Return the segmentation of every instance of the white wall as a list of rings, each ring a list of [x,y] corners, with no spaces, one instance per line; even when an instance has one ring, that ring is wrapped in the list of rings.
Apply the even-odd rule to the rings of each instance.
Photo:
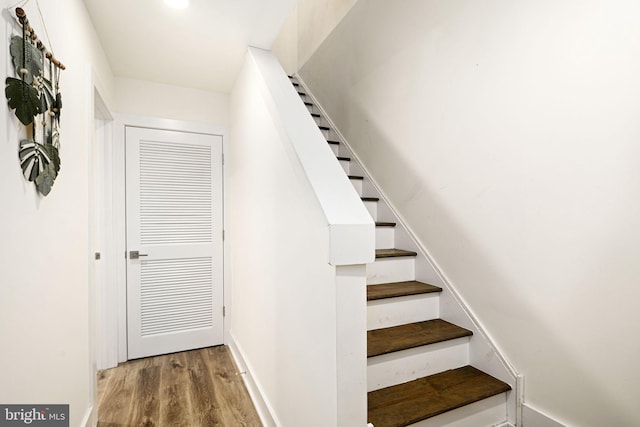
[[[214,124],[227,127],[229,122],[229,95],[225,93],[186,88],[126,78],[118,77],[115,80],[115,109],[119,113],[144,117],[153,117],[193,122]]]
[[[18,146],[22,128],[8,108],[5,98],[0,104],[1,136],[0,143],[0,196],[3,207],[0,212],[0,338],[2,345],[0,356],[0,403],[70,403],[71,426],[79,426],[90,405],[89,278],[89,209],[88,196],[89,182],[87,134],[93,126],[89,119],[93,113],[89,101],[89,66],[93,67],[96,81],[106,99],[111,100],[112,82],[111,71],[101,49],[81,0],[39,0],[56,56],[68,67],[61,77],[63,108],[61,116],[61,151],[62,169],[49,196],[45,198],[38,196],[33,185],[23,178],[18,159]],[[3,75],[14,76],[7,47],[13,24],[8,11],[3,9],[16,2],[2,0],[2,39],[0,51]],[[31,24],[42,39],[46,39],[35,2],[30,2],[24,7]]]
[[[331,400],[336,387],[335,336],[327,335],[327,330],[336,330],[335,289],[331,284],[336,270],[326,262],[329,246],[326,222],[312,191],[301,170],[292,167],[291,154],[286,148],[261,97],[259,84],[255,69],[248,60],[234,86],[231,98],[231,129],[233,141],[230,154],[231,186],[231,225],[230,234],[232,251],[233,307],[231,333],[281,426],[334,426],[337,401]],[[319,391],[314,394],[304,393],[311,385]]]
[[[640,44],[640,3],[633,0],[594,1],[412,0],[393,2],[371,0],[358,2],[302,69],[300,73],[389,198],[508,357],[525,378],[525,401],[569,426],[640,425],[637,407],[640,371],[637,367],[640,287],[637,243],[640,239],[640,126]]]
[[[297,0],[297,4],[282,28],[280,33],[274,43],[272,49],[279,59],[286,71],[290,74],[298,70],[300,66],[304,64],[358,0]]]
[[[354,427],[366,425],[366,264],[374,259],[375,231],[373,222],[320,131],[275,57],[270,52],[251,48],[231,96],[232,140],[230,158],[231,203],[230,224],[232,279],[231,345],[247,371],[247,381],[263,410],[265,425]]]
[[[297,4],[283,25],[279,34],[272,46],[271,49],[278,59],[288,75],[291,75],[297,71],[298,67],[298,19]]]

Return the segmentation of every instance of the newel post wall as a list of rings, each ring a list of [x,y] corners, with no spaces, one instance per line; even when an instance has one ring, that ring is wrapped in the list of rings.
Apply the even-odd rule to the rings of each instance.
[[[251,48],[231,94],[230,217],[232,299],[230,346],[245,375],[245,379],[265,426],[366,426],[366,299],[365,264],[374,260],[375,233],[373,222],[277,60],[270,52]]]

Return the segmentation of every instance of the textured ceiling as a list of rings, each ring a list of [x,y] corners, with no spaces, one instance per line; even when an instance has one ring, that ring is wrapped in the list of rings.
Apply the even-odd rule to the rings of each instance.
[[[294,6],[295,0],[192,0],[189,8],[181,10],[171,9],[161,0],[85,0],[85,3],[114,73],[119,76],[200,89],[229,92],[242,63],[248,45],[269,49]]]

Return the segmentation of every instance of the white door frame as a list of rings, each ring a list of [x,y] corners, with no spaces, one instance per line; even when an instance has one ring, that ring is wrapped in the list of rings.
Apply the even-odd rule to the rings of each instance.
[[[227,157],[229,133],[227,128],[215,125],[148,117],[144,117],[120,114],[116,114],[114,130],[113,171],[113,205],[114,209],[112,243],[117,255],[116,259],[115,274],[117,286],[117,307],[112,307],[109,313],[113,314],[118,325],[117,350],[119,363],[127,360],[127,340],[126,251],[125,178],[125,128],[129,126],[142,127],[146,128],[218,135],[223,138],[223,156]],[[224,262],[223,288],[226,316],[223,320],[224,343],[228,343],[230,306],[230,265],[228,244],[229,238],[223,242]],[[228,168],[223,163],[223,229],[228,231],[229,187]]]
[[[106,296],[109,281],[108,274],[109,268],[104,264],[107,259],[105,251],[109,242],[101,238],[96,239],[97,232],[101,236],[109,236],[109,219],[105,207],[109,205],[111,179],[109,175],[112,166],[107,154],[112,148],[112,140],[111,133],[113,122],[111,111],[103,95],[107,93],[92,66],[88,65],[86,69],[87,82],[86,89],[86,128],[88,179],[87,183],[89,224],[87,248],[88,265],[89,307],[89,350],[90,360],[89,373],[90,405],[80,425],[85,426],[94,425],[97,419],[97,369],[105,369],[107,355],[104,349],[109,347],[109,339],[113,340],[113,336],[109,337],[109,326],[116,326],[104,319]],[[102,260],[94,260],[97,250],[104,255]],[[96,184],[104,190],[99,194],[95,193]],[[100,132],[96,132],[97,123],[101,124]],[[96,268],[98,262],[102,263],[101,268]],[[111,333],[116,330],[112,328]]]

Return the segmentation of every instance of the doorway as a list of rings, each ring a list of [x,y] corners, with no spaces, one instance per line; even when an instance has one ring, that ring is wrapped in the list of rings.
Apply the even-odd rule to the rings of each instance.
[[[217,135],[133,126],[125,127],[126,267],[127,359],[133,359],[223,344],[224,335],[223,318],[223,202],[222,137]]]

